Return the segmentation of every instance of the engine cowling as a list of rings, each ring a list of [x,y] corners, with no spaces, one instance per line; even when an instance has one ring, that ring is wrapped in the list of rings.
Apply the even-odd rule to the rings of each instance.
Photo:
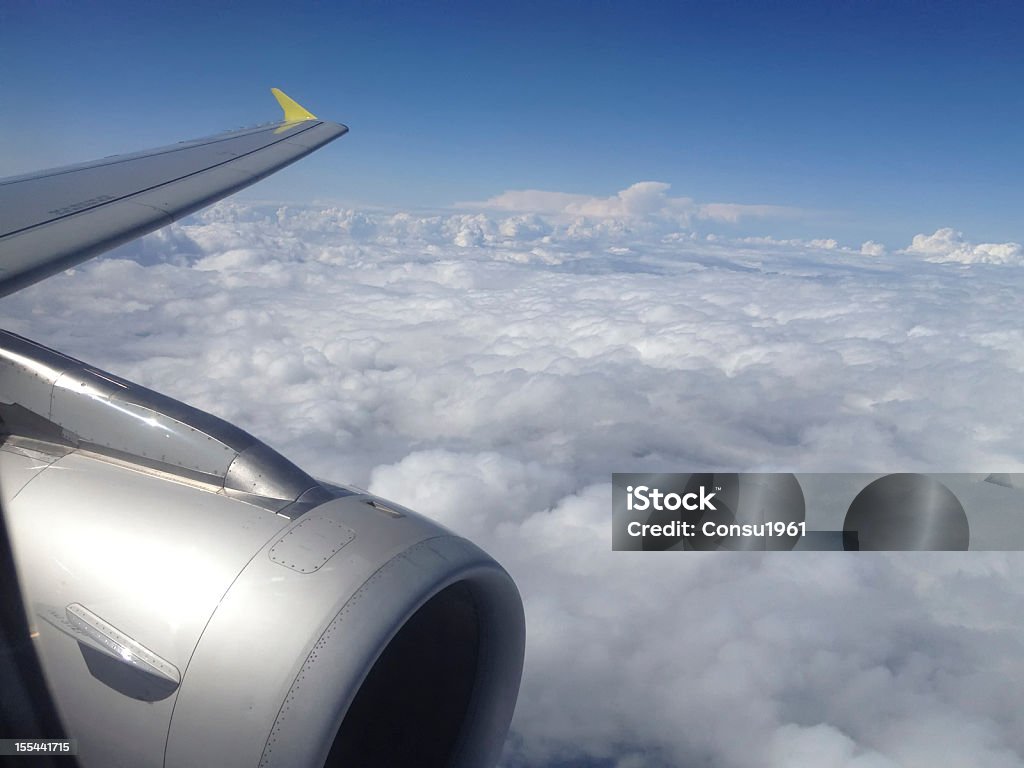
[[[0,341],[0,415],[6,432],[0,445],[0,490],[40,657],[56,702],[84,766],[457,766],[479,768],[497,761],[512,716],[522,669],[525,623],[518,591],[508,574],[477,546],[410,510],[357,489],[317,482],[260,442],[228,423],[8,333]]]

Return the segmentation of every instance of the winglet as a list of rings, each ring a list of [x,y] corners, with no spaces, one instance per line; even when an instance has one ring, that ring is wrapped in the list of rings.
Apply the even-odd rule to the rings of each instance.
[[[284,113],[284,118],[286,122],[294,122],[310,120],[317,120],[315,116],[288,96],[278,88],[271,88],[271,92],[275,97],[282,108]]]

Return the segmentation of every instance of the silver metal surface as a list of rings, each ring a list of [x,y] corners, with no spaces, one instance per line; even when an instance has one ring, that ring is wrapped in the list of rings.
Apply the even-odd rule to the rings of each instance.
[[[154,653],[137,641],[121,632],[78,603],[72,603],[63,610],[45,606],[38,607],[36,612],[38,616],[77,641],[88,646],[113,659],[145,674],[158,677],[171,684],[171,691],[180,684],[180,672],[173,664]]]
[[[481,550],[413,512],[375,497],[353,494],[332,499],[291,523],[241,501],[74,451],[40,467],[4,507],[38,636],[38,648],[68,731],[78,738],[83,766],[313,766],[322,764],[333,738],[372,666],[399,630],[422,605],[450,585],[463,583],[473,596],[480,634],[460,641],[482,644],[458,753],[451,766],[479,768],[497,760],[515,703],[523,655],[524,624],[520,598],[509,576]],[[30,455],[0,449],[0,487],[9,487],[11,461],[32,462]],[[132,655],[130,665],[114,656]]]
[[[988,482],[1008,488],[1013,488],[1024,489],[1024,474],[1020,473],[991,473],[984,479]]]
[[[46,440],[55,440],[146,467],[208,484],[292,519],[336,495],[268,446],[228,422],[7,331],[0,331],[0,418],[5,422],[0,431]]]
[[[480,665],[476,695],[467,714],[467,741],[453,768],[478,768],[495,762],[511,715],[519,682],[524,643],[524,622],[518,594],[509,576],[481,550],[415,514],[398,518],[380,514],[359,497],[339,498],[318,508],[316,514],[355,531],[355,539],[313,574],[282,567],[272,556],[254,558],[221,603],[196,650],[180,690],[167,748],[167,767],[202,764],[206,755],[229,755],[227,766],[321,766],[342,718],[374,661],[410,616],[430,598],[452,583],[465,582],[478,592],[488,662]],[[211,730],[207,724],[222,712],[245,711],[248,716],[221,722],[223,727]],[[259,689],[251,684],[253,674],[262,676]],[[291,523],[293,532],[306,521]]]
[[[259,548],[277,537],[288,521],[251,505],[75,451],[37,471],[12,499],[5,498],[4,513],[29,606],[82,606],[184,673],[205,626],[235,579]],[[106,668],[75,639],[34,613],[29,618],[38,632],[37,647],[64,723],[80,742],[83,766],[154,766],[160,763],[176,692],[157,698],[166,691],[149,694],[145,680],[127,680],[115,669]],[[0,460],[0,487],[8,487],[7,462]],[[0,451],[11,459],[30,459]]]
[[[322,567],[345,546],[355,539],[355,531],[330,516],[315,513],[306,517],[272,545],[269,551],[270,560],[300,573],[312,573]]]
[[[8,437],[0,441],[0,503],[5,507],[40,472],[70,452],[69,448],[27,439]]]
[[[94,162],[0,180],[0,296],[8,294],[187,215],[253,183],[348,132],[347,126],[315,120],[298,123],[277,123]]]

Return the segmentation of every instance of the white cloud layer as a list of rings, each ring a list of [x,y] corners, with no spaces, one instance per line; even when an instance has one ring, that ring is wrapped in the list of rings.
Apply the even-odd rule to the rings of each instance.
[[[888,257],[873,242],[849,249],[833,241],[698,238],[681,224],[701,211],[648,181],[604,201],[549,193],[509,193],[482,209],[431,215],[224,204],[118,252],[2,301],[5,327],[228,418],[261,437],[316,475],[353,482],[431,515],[482,544],[510,570],[524,595],[529,629],[527,667],[506,763],[509,768],[565,766],[775,768],[1007,768],[1024,765],[1024,563],[1014,555],[670,554],[610,552],[610,472],[714,469],[1023,471],[1024,421],[1018,398],[1024,366],[1023,298],[1001,270],[971,263],[1006,246],[969,246],[950,229],[916,237],[908,250]],[[644,221],[679,205],[685,216]]]

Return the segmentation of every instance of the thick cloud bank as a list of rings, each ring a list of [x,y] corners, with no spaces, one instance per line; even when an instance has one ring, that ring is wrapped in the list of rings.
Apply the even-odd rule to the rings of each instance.
[[[1024,418],[1019,402],[1024,365],[1019,246],[969,245],[949,229],[916,237],[909,248],[888,254],[881,245],[694,236],[684,225],[702,209],[647,183],[605,200],[566,195],[538,202],[510,192],[477,209],[431,214],[226,204],[2,302],[5,326],[227,418],[283,451],[316,475],[357,483],[435,517],[488,548],[512,573],[524,594],[529,630],[527,668],[505,766],[860,768],[1007,768],[1024,765],[1024,563],[1015,555],[662,554],[610,552],[610,472],[708,469],[1021,471],[1024,466]],[[728,210],[705,209],[708,218],[728,219]]]

